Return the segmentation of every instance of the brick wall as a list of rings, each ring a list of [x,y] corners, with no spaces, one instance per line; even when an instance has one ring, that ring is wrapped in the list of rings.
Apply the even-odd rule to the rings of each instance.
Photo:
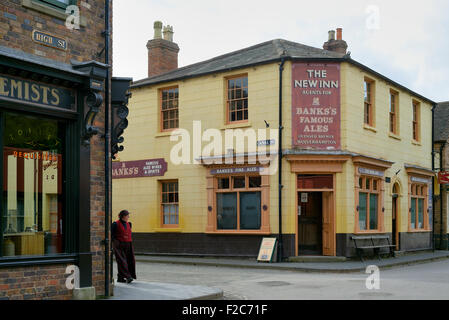
[[[0,300],[48,300],[52,299],[69,300],[72,296],[72,292],[67,289],[65,284],[66,280],[65,272],[67,265],[55,265],[53,266],[41,266],[14,268],[4,269],[0,269]]]
[[[64,20],[24,7],[21,0],[0,0],[0,45],[9,47],[46,58],[70,64],[70,60],[87,61],[94,60],[105,63],[104,51],[100,57],[96,55],[104,49],[105,39],[102,33],[105,29],[105,0],[92,0],[78,1],[81,17],[86,22],[86,27],[81,26],[80,30],[71,30],[66,28]],[[96,119],[95,125],[100,128],[100,134],[91,139],[91,250],[93,254],[92,279],[97,295],[104,295],[104,246],[100,243],[104,239],[105,199],[105,193],[104,138],[100,138],[104,132],[105,114],[105,109],[103,105]],[[0,269],[0,298],[10,297],[12,299],[21,298],[30,298],[31,294],[38,298],[67,299],[72,293],[58,288],[65,280],[64,272],[66,266],[48,267],[37,267]],[[32,41],[32,31],[36,29],[67,40],[68,44],[67,52],[41,45]],[[109,54],[112,58],[112,49]]]

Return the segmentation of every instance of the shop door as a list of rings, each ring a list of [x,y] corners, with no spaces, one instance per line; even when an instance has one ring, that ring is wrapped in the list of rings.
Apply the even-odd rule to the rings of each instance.
[[[298,192],[298,230],[299,232],[298,247],[300,255],[322,255],[322,221],[323,199],[323,193],[319,192]]]
[[[398,197],[397,195],[393,195],[392,201],[393,205],[392,210],[392,245],[393,243],[396,247],[396,250],[399,250],[398,246],[397,227],[397,213]]]
[[[335,241],[335,237],[333,227],[334,229],[333,206],[333,192],[323,192],[323,206],[322,215],[323,219],[322,226],[322,232],[323,254],[325,256],[334,256]]]

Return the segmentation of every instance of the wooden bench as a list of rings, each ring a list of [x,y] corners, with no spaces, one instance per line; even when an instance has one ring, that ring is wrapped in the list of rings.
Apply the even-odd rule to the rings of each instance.
[[[368,235],[366,236],[352,236],[356,250],[362,262],[363,262],[363,258],[362,251],[367,250],[373,250],[375,255],[376,253],[379,260],[381,260],[380,253],[380,249],[388,248],[392,257],[394,254],[394,249],[396,246],[390,244],[390,240],[388,235]],[[369,240],[370,245],[366,245],[358,246],[357,241],[365,241]],[[386,241],[386,243],[382,244],[383,241]],[[377,241],[377,243],[374,242]]]

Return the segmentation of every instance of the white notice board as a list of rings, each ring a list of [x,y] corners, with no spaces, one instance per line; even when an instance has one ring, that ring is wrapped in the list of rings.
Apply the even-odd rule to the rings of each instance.
[[[267,262],[271,262],[273,259],[273,254],[275,251],[277,239],[275,238],[263,238],[260,248],[258,258],[257,260],[260,261]]]

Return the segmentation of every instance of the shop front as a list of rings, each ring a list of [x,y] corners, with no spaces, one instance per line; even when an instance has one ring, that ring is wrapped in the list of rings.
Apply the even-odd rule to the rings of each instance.
[[[91,139],[100,131],[95,120],[102,104],[107,66],[97,62],[79,63],[68,65],[54,62],[23,53],[19,54],[9,50],[1,53],[0,66],[0,217],[0,272],[9,275],[11,283],[7,294],[10,298],[20,295],[41,298],[56,297],[62,299],[71,298],[72,293],[65,285],[67,265],[75,265],[80,268],[80,288],[92,287],[93,254],[91,248],[91,205],[90,201],[91,181]],[[19,285],[27,276],[38,275],[40,271],[48,275],[27,280],[29,286]],[[23,275],[16,279],[14,275]]]

